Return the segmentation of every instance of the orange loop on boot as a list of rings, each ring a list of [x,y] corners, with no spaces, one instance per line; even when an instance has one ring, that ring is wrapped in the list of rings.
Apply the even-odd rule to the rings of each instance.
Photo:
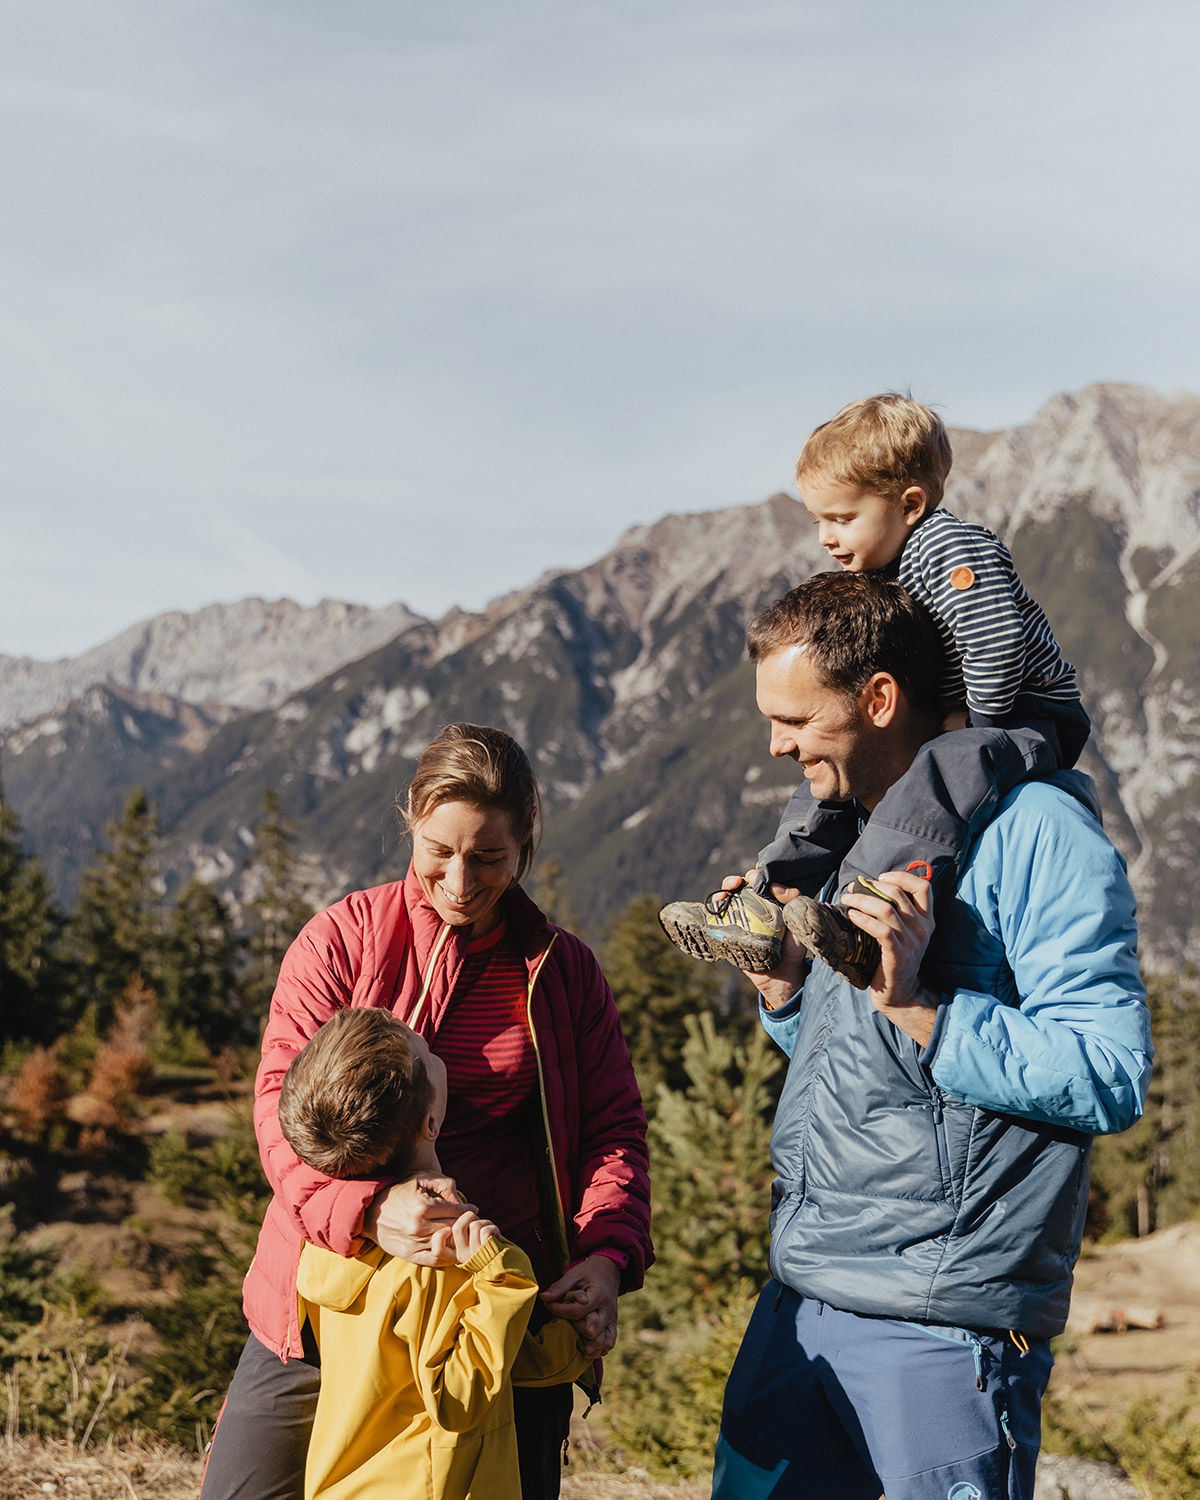
[[[932,876],[932,867],[927,861],[921,860],[917,860],[909,863],[906,867],[906,872],[915,873],[921,878],[931,882]]]

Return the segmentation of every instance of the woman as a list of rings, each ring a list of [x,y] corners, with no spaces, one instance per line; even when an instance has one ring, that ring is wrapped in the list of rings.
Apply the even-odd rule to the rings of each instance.
[[[420,759],[402,815],[412,837],[413,858],[406,880],[355,893],[312,919],[289,949],[273,996],[256,1084],[255,1122],[263,1164],[274,1192],[243,1292],[250,1334],[215,1432],[201,1500],[298,1500],[320,1375],[316,1344],[297,1320],[296,1271],[303,1238],[344,1255],[369,1238],[391,1253],[426,1264],[450,1258],[449,1228],[465,1198],[527,1251],[542,1282],[547,1310],[575,1321],[584,1351],[599,1358],[616,1343],[617,1293],[638,1287],[651,1257],[644,1113],[611,993],[590,949],[548,922],[519,887],[532,859],[540,810],[536,782],[525,751],[499,729],[455,723],[438,735]],[[325,1021],[347,1005],[385,1006],[423,1035],[446,1064],[451,1102],[437,1146],[445,1178],[331,1180],[300,1163],[281,1135],[276,1108],[281,1079],[295,1054]],[[523,1500],[556,1497],[573,1398],[570,1386],[514,1393]]]

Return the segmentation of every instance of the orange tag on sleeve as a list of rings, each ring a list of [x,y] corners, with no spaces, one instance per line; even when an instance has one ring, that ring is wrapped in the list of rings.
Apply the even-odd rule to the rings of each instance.
[[[972,569],[966,566],[961,566],[952,570],[949,576],[949,582],[954,589],[961,591],[969,590],[976,581],[976,576]]]

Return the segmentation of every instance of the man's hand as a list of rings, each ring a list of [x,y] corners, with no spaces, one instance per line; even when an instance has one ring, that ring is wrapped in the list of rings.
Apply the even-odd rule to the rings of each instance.
[[[480,1249],[482,1245],[499,1234],[498,1228],[493,1222],[482,1219],[472,1210],[468,1210],[460,1215],[453,1225],[452,1234],[455,1260],[461,1264],[466,1262]]]
[[[452,1264],[457,1260],[453,1237],[454,1224],[471,1205],[465,1205],[452,1178],[430,1173],[419,1173],[414,1177],[386,1188],[373,1199],[364,1216],[363,1232],[389,1254],[416,1264],[428,1266]]]
[[[612,1259],[603,1255],[592,1255],[571,1268],[556,1282],[540,1295],[551,1314],[574,1323],[581,1352],[592,1358],[603,1356],[615,1346],[617,1332],[617,1303],[620,1269]]]
[[[935,996],[920,983],[919,972],[934,926],[930,882],[906,870],[883,873],[876,883],[894,899],[894,905],[855,886],[845,892],[842,903],[856,924],[880,943],[881,962],[871,982],[869,993],[873,1004],[899,1029],[925,1047],[932,1035],[938,1002]]]

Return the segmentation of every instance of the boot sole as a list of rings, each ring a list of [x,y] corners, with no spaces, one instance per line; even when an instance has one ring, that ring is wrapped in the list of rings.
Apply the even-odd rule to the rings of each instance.
[[[759,938],[741,931],[722,934],[699,923],[688,914],[674,913],[669,905],[659,915],[660,925],[674,945],[689,956],[708,962],[725,961],[746,972],[759,973],[770,972],[779,962],[781,945],[778,939],[764,936]]]
[[[805,896],[797,896],[783,908],[784,922],[799,944],[861,991],[868,988],[881,960],[879,946],[869,934],[861,933],[853,951],[848,950],[847,937],[827,920],[819,903]]]

